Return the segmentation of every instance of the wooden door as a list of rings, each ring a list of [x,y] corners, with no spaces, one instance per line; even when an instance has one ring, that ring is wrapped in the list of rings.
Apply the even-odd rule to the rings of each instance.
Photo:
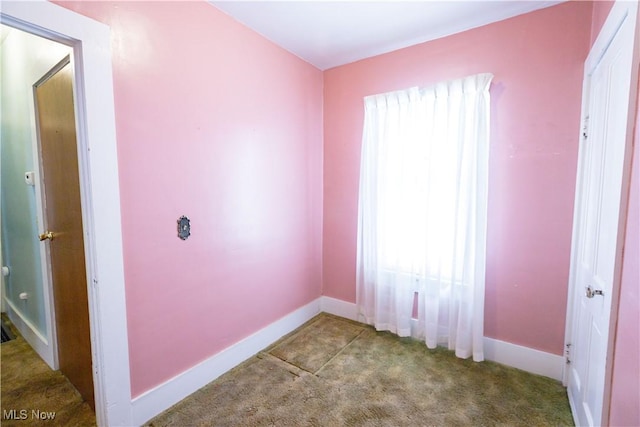
[[[68,57],[34,85],[39,137],[42,174],[44,186],[46,232],[39,237],[49,245],[49,258],[53,290],[60,371],[66,376],[90,405],[94,408],[94,394],[88,304],[82,217],[80,194],[73,93],[73,71]]]
[[[571,325],[567,383],[569,399],[577,426],[606,425],[605,394],[606,367],[612,362],[607,360],[612,299],[616,277],[616,268],[620,261],[619,221],[622,191],[633,53],[636,6],[630,7],[631,11],[623,15],[615,6],[603,30],[586,63],[585,72],[583,115],[584,119],[583,133],[579,151],[579,172],[576,193],[576,206],[572,253],[572,312],[569,320]]]

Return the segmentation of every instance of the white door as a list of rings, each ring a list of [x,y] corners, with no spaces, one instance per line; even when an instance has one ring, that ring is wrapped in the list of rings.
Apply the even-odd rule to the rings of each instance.
[[[583,89],[583,133],[580,145],[572,250],[568,322],[568,337],[569,353],[567,386],[570,403],[576,423],[581,426],[606,425],[603,411],[605,388],[609,327],[613,293],[616,281],[619,277],[619,218],[622,199],[624,165],[632,69],[634,34],[637,12],[637,2],[618,2],[613,9],[585,64],[585,77]]]

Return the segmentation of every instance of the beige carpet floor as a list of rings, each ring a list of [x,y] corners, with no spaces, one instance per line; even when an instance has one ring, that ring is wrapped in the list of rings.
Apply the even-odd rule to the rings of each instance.
[[[377,331],[370,327],[322,313],[294,332],[196,392],[149,422],[149,426],[495,426],[561,426],[573,424],[565,389],[557,381],[490,362],[477,363],[459,359],[445,349],[430,350],[421,342]]]
[[[0,345],[0,404],[2,411],[0,415],[0,426],[69,426],[88,427],[96,425],[95,415],[89,405],[83,401],[80,395],[70,382],[58,371],[54,371],[41,359],[24,339],[19,335],[16,329],[11,328],[16,338]],[[3,322],[7,320],[3,314]]]

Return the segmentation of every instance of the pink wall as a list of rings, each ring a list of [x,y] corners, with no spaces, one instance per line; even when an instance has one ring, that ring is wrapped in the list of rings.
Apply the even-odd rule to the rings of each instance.
[[[485,316],[485,336],[561,355],[563,347],[575,183],[583,65],[589,46],[592,4],[583,2],[571,2],[326,71],[324,94],[324,183],[323,294],[354,303],[358,184],[364,96],[414,86],[424,86],[443,80],[491,71],[495,76],[491,89],[492,107],[487,273]]]
[[[322,72],[244,27],[205,2],[72,2],[56,3],[111,26],[123,229],[132,391],[133,397],[159,384],[320,296],[321,290],[322,116]],[[186,242],[176,238],[176,219],[185,214],[192,220],[192,235]]]

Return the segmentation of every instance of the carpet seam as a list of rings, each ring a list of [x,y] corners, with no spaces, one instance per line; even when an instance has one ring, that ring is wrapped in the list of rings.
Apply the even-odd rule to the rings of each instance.
[[[265,348],[263,351],[264,352],[271,354],[271,352],[292,341],[296,337],[307,327],[312,325],[316,323],[321,319],[321,315],[317,315],[308,321],[304,324],[287,334],[283,337]],[[278,356],[272,355],[276,358]],[[278,342],[284,340],[283,342]]]
[[[318,376],[318,373],[323,370],[325,366],[326,366],[330,363],[342,353],[348,347],[356,340],[365,332],[365,331],[364,327],[360,332],[341,349],[318,369],[318,370],[311,374]]]
[[[262,352],[258,354],[262,354],[271,358],[277,359],[279,361],[286,363],[286,364],[295,368],[301,371],[303,371],[312,375],[315,375],[315,373],[303,368],[303,367],[298,366],[291,363],[287,360],[275,355],[268,352]],[[299,377],[301,376],[297,374],[292,372],[291,373]]]

